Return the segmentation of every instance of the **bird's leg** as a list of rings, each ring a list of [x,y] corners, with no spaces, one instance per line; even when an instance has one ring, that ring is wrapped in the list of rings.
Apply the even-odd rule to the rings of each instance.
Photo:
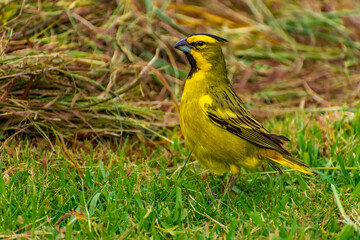
[[[226,191],[227,194],[231,194],[230,193],[235,182],[240,173],[240,168],[236,165],[230,164],[230,171],[232,175],[227,186]]]
[[[229,187],[229,191],[231,191],[234,184],[235,184],[237,177],[238,179],[239,174],[235,175],[232,175],[229,181],[229,185],[230,183]]]
[[[225,194],[230,194],[230,193],[235,182],[239,175],[240,174],[235,174],[237,175],[232,175],[230,178],[226,188]]]
[[[239,174],[235,174],[237,175],[231,175],[231,176],[228,183],[227,184],[224,190],[222,197],[220,201],[218,201],[218,207],[220,207],[221,203],[226,199],[230,199],[230,193],[235,182]]]

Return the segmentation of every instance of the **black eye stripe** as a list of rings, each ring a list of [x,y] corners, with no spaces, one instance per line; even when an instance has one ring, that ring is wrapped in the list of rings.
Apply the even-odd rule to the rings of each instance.
[[[201,46],[205,45],[205,42],[201,41],[197,42],[195,42],[189,43],[189,44],[194,47]]]

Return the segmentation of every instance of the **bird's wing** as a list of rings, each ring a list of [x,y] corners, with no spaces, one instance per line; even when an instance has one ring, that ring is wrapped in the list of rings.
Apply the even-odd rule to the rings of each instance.
[[[242,101],[231,87],[225,91],[218,92],[212,95],[213,96],[206,95],[207,101],[200,101],[200,106],[210,121],[211,121],[216,125],[225,129],[231,133],[260,147],[275,150],[283,154],[292,155],[282,147],[283,141],[290,141],[286,137],[269,133],[249,112],[244,106]]]

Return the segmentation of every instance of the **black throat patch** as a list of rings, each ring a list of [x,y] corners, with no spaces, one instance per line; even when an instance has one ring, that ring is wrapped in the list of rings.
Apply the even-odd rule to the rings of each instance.
[[[187,79],[189,79],[192,75],[194,73],[198,70],[197,67],[196,61],[195,60],[191,54],[189,53],[185,53],[186,56],[191,66],[191,69],[188,75]]]

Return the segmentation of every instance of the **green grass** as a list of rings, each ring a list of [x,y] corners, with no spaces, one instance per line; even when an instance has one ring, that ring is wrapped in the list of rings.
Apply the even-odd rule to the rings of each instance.
[[[127,137],[117,142],[88,143],[62,147],[61,140],[54,144],[53,150],[45,140],[17,142],[12,141],[2,151],[0,165],[3,172],[0,181],[0,237],[7,238],[25,237],[54,239],[60,237],[67,239],[78,238],[128,239],[132,238],[145,239],[152,237],[156,239],[236,239],[240,238],[251,239],[352,239],[360,237],[359,221],[360,211],[359,199],[360,195],[359,157],[360,153],[360,115],[359,109],[354,113],[340,111],[321,114],[299,113],[264,123],[271,130],[285,135],[294,140],[286,147],[314,168],[318,176],[309,176],[293,171],[286,171],[283,175],[270,171],[244,171],[228,197],[224,196],[223,191],[229,175],[218,176],[210,173],[191,159],[184,167],[188,154],[183,141],[177,137],[176,132],[168,132],[168,137],[172,137],[174,144],[150,146],[135,143]],[[79,172],[74,165],[75,160],[79,167]]]
[[[359,4],[353,0],[309,1],[215,1],[191,0],[185,1],[137,0],[107,1],[93,0],[81,1],[5,1],[0,2],[0,166],[0,238],[127,239],[174,239],[360,239],[360,118],[359,114],[360,90],[360,55]],[[251,112],[259,119],[266,119],[265,124],[269,130],[289,137],[293,141],[285,147],[316,171],[318,176],[309,176],[293,171],[280,175],[266,166],[266,170],[244,171],[228,198],[222,193],[230,175],[217,176],[207,171],[191,158],[185,166],[189,153],[179,133],[177,114],[173,102],[179,100],[189,66],[183,54],[173,49],[173,45],[185,35],[199,32],[215,34],[230,40],[223,48],[232,81]]]

